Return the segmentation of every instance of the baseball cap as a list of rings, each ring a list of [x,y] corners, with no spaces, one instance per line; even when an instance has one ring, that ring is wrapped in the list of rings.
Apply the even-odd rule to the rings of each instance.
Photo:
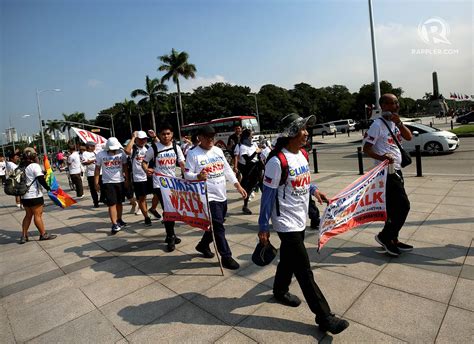
[[[143,131],[138,131],[137,134],[137,138],[140,139],[145,139],[147,138],[147,134]]]
[[[263,266],[267,265],[272,262],[274,258],[275,258],[277,253],[277,249],[268,241],[269,242],[265,245],[264,245],[259,242],[255,248],[255,249],[252,255],[252,260],[255,264],[259,266]]]
[[[105,150],[118,150],[124,147],[120,144],[120,143],[116,137],[110,137],[107,141],[105,146]]]
[[[314,124],[317,118],[313,115],[304,118],[295,113],[291,113],[283,117],[280,121],[281,127],[284,128],[281,134],[282,137],[287,137],[291,138],[296,136],[301,129],[308,125],[310,126]]]
[[[96,145],[96,143],[92,141],[87,141],[85,145],[87,146],[91,146],[95,147]]]
[[[208,126],[201,127],[198,131],[198,135],[207,136],[215,136],[216,133],[214,128],[212,126],[206,125]]]

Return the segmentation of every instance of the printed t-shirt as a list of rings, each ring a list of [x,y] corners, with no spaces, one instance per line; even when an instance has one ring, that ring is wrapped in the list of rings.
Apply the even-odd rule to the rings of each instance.
[[[197,180],[197,175],[203,170],[207,171],[207,180],[208,200],[222,202],[226,200],[226,178],[233,184],[238,182],[236,177],[225,157],[222,149],[214,146],[209,150],[202,149],[199,145],[197,147],[189,151],[187,156],[185,174],[187,180]]]
[[[168,146],[164,146],[161,142],[157,142],[159,143],[155,143],[158,151],[158,153],[155,160],[155,164],[153,180],[153,188],[159,188],[159,177],[157,173],[172,177],[176,177],[176,161],[180,162],[184,162],[184,156],[180,147],[176,145],[176,150],[178,154],[177,157],[171,142]],[[147,150],[144,161],[149,162],[154,159],[154,151],[152,146]]]
[[[42,190],[40,184],[36,181],[36,177],[44,175],[40,165],[36,163],[31,163],[25,168],[26,184],[28,186],[30,186],[28,190],[25,195],[21,196],[22,199],[31,199],[38,198],[43,196]]]
[[[281,150],[286,157],[288,162],[288,177],[285,184],[280,186],[281,174],[281,163],[277,156],[272,157],[267,163],[265,168],[264,185],[274,189],[278,189],[278,198],[280,215],[277,216],[276,205],[274,205],[271,216],[273,227],[277,232],[293,232],[305,230],[307,217],[310,193],[310,183],[311,179],[309,165],[305,157],[300,151],[296,154],[292,153],[285,149]]]
[[[249,146],[242,144],[238,144],[236,147],[236,152],[238,146],[239,148],[238,154],[239,158],[239,163],[240,163],[244,165],[246,164],[245,158],[244,160],[243,155],[246,155],[250,157],[256,150],[258,146],[257,146],[256,142],[251,144],[253,145]],[[252,162],[257,162],[258,160],[258,156],[257,153],[251,161]]]
[[[0,164],[0,176],[4,176],[6,173],[6,163],[5,161],[1,161]]]
[[[85,165],[87,178],[88,177],[94,176],[95,170],[95,168],[96,154],[93,152],[86,151],[82,153],[82,162],[92,161],[94,162],[88,165]]]
[[[102,171],[102,180],[104,184],[113,183],[119,183],[124,182],[123,169],[123,165],[127,163],[127,158],[126,154],[122,151],[118,151],[114,154],[109,154],[109,152],[104,150],[98,153],[96,157],[96,166],[100,166]]]
[[[373,150],[376,154],[380,155],[389,154],[393,157],[394,161],[394,167],[397,171],[401,169],[401,154],[399,149],[392,136],[385,125],[382,121],[382,119],[376,119],[373,123],[368,130],[364,136],[363,144],[368,143],[373,144]],[[393,121],[386,121],[396,138],[401,142],[402,137],[400,132]],[[383,161],[374,159],[374,165],[377,165]]]
[[[81,172],[81,162],[79,154],[77,151],[75,151],[68,157],[67,161],[69,166],[69,173],[72,174],[80,174]]]
[[[144,159],[146,155],[148,148],[145,146],[140,147],[136,146],[133,148],[131,157],[133,157],[132,161],[132,165],[133,181],[136,182],[140,182],[147,181],[147,176],[145,172],[142,167],[142,162]]]

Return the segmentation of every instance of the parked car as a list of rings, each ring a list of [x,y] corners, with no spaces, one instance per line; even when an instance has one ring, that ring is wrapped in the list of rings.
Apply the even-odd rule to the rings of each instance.
[[[334,124],[336,127],[336,129],[338,132],[345,133],[348,131],[355,131],[355,124],[354,120],[350,119],[342,119],[340,120],[327,122],[330,124]]]
[[[451,132],[417,123],[409,122],[404,122],[404,125],[412,132],[413,136],[412,140],[408,141],[403,140],[402,145],[407,152],[413,152],[416,150],[415,146],[420,144],[421,151],[431,154],[435,154],[443,152],[455,151],[459,146],[459,140],[457,136]]]
[[[474,111],[472,111],[466,114],[462,115],[461,115],[456,118],[456,122],[462,124],[467,124],[471,122],[474,122]]]
[[[312,135],[324,135],[333,134],[337,132],[336,126],[333,124],[325,123],[321,123],[323,124],[317,124],[312,127]]]

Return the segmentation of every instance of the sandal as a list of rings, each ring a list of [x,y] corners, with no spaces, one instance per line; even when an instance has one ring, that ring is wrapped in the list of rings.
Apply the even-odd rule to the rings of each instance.
[[[40,239],[40,241],[47,240],[52,240],[56,238],[57,236],[57,235],[46,233],[44,235],[40,235],[39,241]]]

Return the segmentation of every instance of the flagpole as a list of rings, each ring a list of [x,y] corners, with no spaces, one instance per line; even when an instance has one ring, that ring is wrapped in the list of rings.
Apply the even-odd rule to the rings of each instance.
[[[216,243],[214,230],[213,229],[212,220],[212,216],[210,211],[210,207],[208,199],[208,194],[207,181],[205,181],[205,192],[207,205],[208,215],[210,223],[210,229],[213,239],[213,244],[216,254],[219,264],[222,276],[224,276],[224,273],[222,264],[219,253],[217,249]]]

